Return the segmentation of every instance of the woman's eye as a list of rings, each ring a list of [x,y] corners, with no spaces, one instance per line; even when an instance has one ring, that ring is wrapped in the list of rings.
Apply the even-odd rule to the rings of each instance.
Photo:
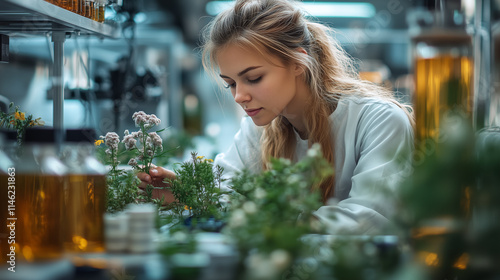
[[[252,80],[253,79],[248,79],[248,82],[253,83],[258,83],[262,78],[262,76],[257,78]]]
[[[232,84],[227,83],[227,84],[223,86],[226,88],[231,88],[235,87],[236,83],[232,83]]]

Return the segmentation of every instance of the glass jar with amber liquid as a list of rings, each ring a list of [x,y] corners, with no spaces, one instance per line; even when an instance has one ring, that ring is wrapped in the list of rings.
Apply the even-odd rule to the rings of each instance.
[[[66,183],[64,193],[65,225],[64,238],[63,236],[65,252],[73,253],[82,253],[99,252],[104,251],[104,229],[103,220],[105,211],[106,197],[106,168],[95,157],[94,141],[96,137],[95,131],[90,129],[66,130],[66,141],[63,147],[61,158],[68,169],[65,179]]]
[[[63,202],[64,178],[66,171],[65,165],[59,160],[55,143],[56,131],[52,129],[27,129],[25,136],[25,140],[22,153],[16,162],[16,207],[17,223],[16,232],[17,254],[19,260],[30,261],[43,261],[61,258],[63,253],[62,233],[63,225],[62,214],[64,213]]]
[[[15,263],[15,227],[16,223],[15,210],[15,204],[16,196],[15,198],[16,184],[16,172],[14,164],[8,155],[4,152],[5,148],[6,131],[0,131],[0,206],[1,204],[0,213],[0,249],[1,253],[0,258],[0,269],[7,265],[11,258]],[[10,216],[9,213],[15,214]]]
[[[444,120],[451,114],[457,114],[470,119],[472,125],[473,79],[474,66],[471,35],[466,32],[464,20],[457,11],[446,10],[440,11],[431,11],[423,10],[415,11],[409,15],[410,34],[412,39],[415,89],[413,96],[413,107],[415,112],[416,124],[415,136],[417,145],[427,139],[440,142],[440,129]]]
[[[96,21],[103,23],[105,20],[105,11],[107,3],[107,0],[96,0]]]

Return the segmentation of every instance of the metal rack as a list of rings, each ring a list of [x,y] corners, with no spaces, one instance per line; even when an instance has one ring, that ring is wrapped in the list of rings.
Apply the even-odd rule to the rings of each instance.
[[[64,44],[66,37],[75,34],[80,36],[84,35],[105,38],[118,38],[120,33],[119,27],[104,23],[100,23],[79,15],[47,2],[43,0],[0,0],[0,34],[16,37],[37,36],[50,34],[54,45],[54,58],[51,78],[53,85],[54,107],[53,111],[54,121],[54,128],[64,130],[63,111],[64,113],[64,75],[63,70]]]

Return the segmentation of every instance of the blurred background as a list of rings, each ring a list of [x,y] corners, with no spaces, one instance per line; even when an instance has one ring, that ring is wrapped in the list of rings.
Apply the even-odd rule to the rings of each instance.
[[[0,66],[0,107],[4,111],[11,101],[20,106],[21,110],[43,119],[48,126],[54,125],[54,118],[63,118],[59,123],[65,128],[94,127],[100,136],[111,130],[121,134],[125,129],[135,130],[131,115],[141,110],[149,114],[155,113],[162,121],[162,127],[168,127],[166,134],[170,137],[193,143],[192,148],[204,155],[211,156],[226,149],[237,131],[243,112],[234,102],[229,92],[223,91],[205,74],[201,66],[199,46],[202,29],[213,16],[232,1],[184,0],[115,0],[107,3],[104,23],[89,23],[72,17],[60,9],[36,10],[23,4],[27,1],[0,0],[0,33],[2,37],[2,62]],[[413,85],[412,45],[407,21],[409,12],[420,7],[432,9],[447,2],[447,6],[461,11],[466,26],[474,36],[474,49],[488,67],[481,65],[490,78],[480,90],[487,101],[481,103],[485,110],[481,122],[498,125],[497,111],[500,103],[496,94],[500,80],[494,67],[500,56],[499,0],[456,0],[452,1],[402,0],[327,1],[301,1],[311,16],[335,29],[334,35],[356,61],[361,77],[391,88],[402,102],[410,103]],[[64,92],[62,116],[54,112],[54,94],[57,87],[62,87]],[[64,35],[64,52],[55,51],[54,34]],[[54,65],[58,63],[58,56],[62,57],[62,86],[54,72]]]

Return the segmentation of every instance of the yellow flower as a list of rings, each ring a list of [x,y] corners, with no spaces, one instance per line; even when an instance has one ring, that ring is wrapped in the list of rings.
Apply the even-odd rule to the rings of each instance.
[[[22,120],[24,121],[25,119],[25,113],[21,112],[15,112],[15,119]]]
[[[103,143],[105,142],[102,140],[95,140],[95,146],[98,146],[102,144]]]
[[[207,162],[213,163],[214,161],[211,159],[205,159],[206,163]]]
[[[201,159],[200,160],[204,158],[204,156],[197,156],[197,159]]]
[[[186,205],[185,205],[184,209],[187,210],[192,210],[192,207],[190,207]]]

